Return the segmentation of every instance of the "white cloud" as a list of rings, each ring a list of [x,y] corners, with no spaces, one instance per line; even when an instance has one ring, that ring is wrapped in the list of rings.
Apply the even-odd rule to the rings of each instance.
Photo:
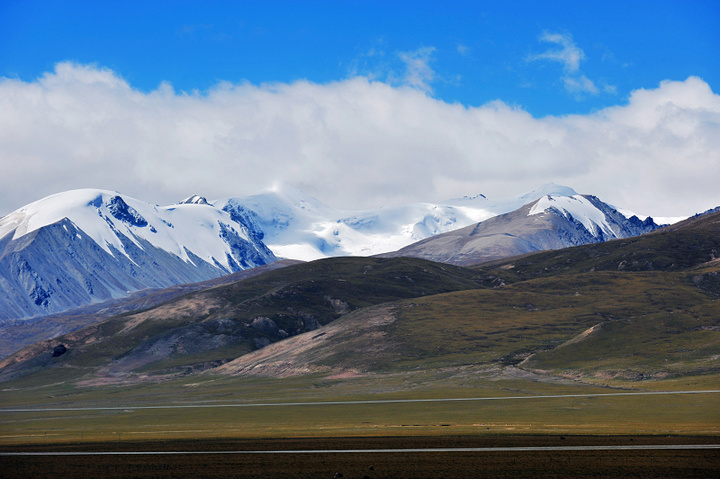
[[[564,74],[562,78],[564,86],[566,91],[574,95],[578,99],[584,98],[583,94],[598,95],[601,91],[593,80],[590,79],[580,71],[580,63],[586,59],[584,51],[577,45],[570,34],[545,32],[539,37],[539,41],[549,43],[557,44],[561,48],[551,49],[543,53],[526,56],[527,62],[542,61],[547,61],[556,62],[562,64]],[[602,83],[602,92],[609,94],[616,94],[616,87]]]
[[[567,91],[573,93],[585,93],[596,94],[598,93],[598,89],[594,82],[588,78],[584,74],[579,76],[573,77],[566,76],[563,80]]]
[[[435,47],[424,47],[413,51],[405,52],[400,52],[398,55],[405,65],[404,83],[427,93],[432,93],[431,83],[435,80],[435,73],[430,64],[432,60],[432,56],[435,51]]]
[[[565,72],[573,74],[579,72],[580,62],[585,59],[584,51],[577,46],[570,34],[565,34],[545,32],[539,37],[539,41],[557,44],[562,48],[552,49],[540,54],[530,55],[528,61],[547,60],[561,63]]]
[[[432,95],[432,84],[436,79],[436,71],[430,66],[434,60],[433,56],[436,49],[432,47],[424,47],[414,50],[387,55],[381,44],[377,48],[373,47],[356,57],[349,65],[348,74],[350,78],[361,76],[371,80],[377,80],[395,86],[408,86]]]
[[[165,205],[196,193],[210,198],[257,193],[280,181],[292,184],[336,207],[355,209],[415,201],[434,201],[480,192],[494,199],[522,193],[550,181],[568,185],[621,207],[663,216],[691,214],[720,204],[720,190],[715,186],[720,173],[720,99],[701,78],[664,82],[654,89],[634,91],[627,104],[585,115],[538,118],[498,101],[477,108],[447,103],[429,96],[420,88],[410,88],[357,77],[324,85],[301,81],[290,84],[221,84],[205,94],[177,93],[167,83],[147,94],[134,89],[113,71],[65,62],[35,82],[0,79],[0,215],[54,192],[85,186],[116,190]]]

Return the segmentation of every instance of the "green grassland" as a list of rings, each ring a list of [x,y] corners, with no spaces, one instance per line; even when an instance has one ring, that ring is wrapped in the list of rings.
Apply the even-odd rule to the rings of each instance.
[[[362,378],[335,381],[319,378],[233,380],[215,377],[199,387],[187,382],[83,391],[49,388],[32,396],[27,393],[12,395],[7,405],[70,407],[117,407],[121,409],[0,412],[0,444],[89,442],[104,441],[140,441],[170,439],[218,439],[243,438],[450,435],[569,435],[588,434],[611,435],[720,435],[720,421],[717,393],[628,396],[542,397],[572,394],[607,394],[626,391],[584,385],[552,384],[516,379],[488,379],[456,376],[441,382],[427,374],[398,377]],[[444,402],[405,402],[355,403],[351,401],[444,398],[470,398],[487,399]],[[138,409],[134,406],[200,405],[209,407]],[[290,401],[301,405],[271,405]],[[45,397],[46,392],[59,393],[53,398]]]
[[[720,372],[720,317],[717,300],[695,286],[686,274],[598,272],[524,281],[500,289],[464,291],[405,302],[397,321],[388,327],[391,337],[405,345],[403,357],[391,359],[393,367],[416,368],[419,364],[441,366],[457,364],[496,363],[504,365],[523,363],[526,368],[558,372],[576,371],[579,376],[604,371],[611,375],[621,372],[646,378]],[[594,327],[592,334],[583,334]]]

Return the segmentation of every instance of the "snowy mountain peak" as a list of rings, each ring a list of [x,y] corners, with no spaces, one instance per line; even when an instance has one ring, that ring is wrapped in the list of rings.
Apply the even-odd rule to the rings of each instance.
[[[584,196],[575,194],[571,196],[564,196],[550,195],[544,196],[536,201],[527,215],[531,216],[546,213],[552,209],[562,214],[567,218],[571,218],[581,223],[585,228],[589,232],[594,236],[611,237],[615,236],[612,227],[608,221],[604,212]]]
[[[69,216],[77,218],[90,211],[89,207],[97,208],[108,202],[112,198],[118,195],[117,192],[95,189],[78,189],[52,195],[29,204],[11,213],[0,220],[0,238],[14,231],[13,239],[17,239],[40,228],[57,222]],[[93,219],[98,214],[93,212]]]
[[[17,239],[29,233],[67,218],[92,239],[101,248],[114,257],[119,254],[129,257],[128,241],[141,249],[144,241],[188,262],[194,262],[193,257],[197,257],[210,264],[217,264],[229,272],[239,269],[233,257],[229,236],[233,236],[237,241],[252,242],[245,224],[239,224],[225,212],[212,208],[195,208],[201,201],[164,207],[155,206],[119,193],[105,190],[83,189],[53,195],[26,206],[2,219],[0,223],[0,238],[14,229],[13,239]]]
[[[470,265],[535,251],[562,248],[606,241],[611,239],[631,237],[650,232],[659,227],[650,218],[644,222],[634,216],[629,219],[612,207],[589,195],[545,195],[514,210],[461,229],[431,237],[385,256],[410,256],[461,265]]]
[[[204,197],[197,195],[193,195],[178,203],[181,204],[190,204],[209,205],[209,204],[205,197]]]
[[[532,216],[544,214],[557,214],[574,223],[579,224],[593,237],[603,241],[611,239],[633,236],[651,231],[658,227],[650,216],[642,222],[636,215],[629,218],[611,206],[590,195],[577,195],[561,196],[547,195],[537,200],[530,208],[527,216]]]
[[[125,295],[129,291],[205,280],[274,261],[275,257],[249,224],[225,211],[198,202],[160,207],[109,190],[82,189],[53,195],[23,207],[0,220],[0,281],[13,304],[0,304],[0,319],[61,311],[66,308]]]

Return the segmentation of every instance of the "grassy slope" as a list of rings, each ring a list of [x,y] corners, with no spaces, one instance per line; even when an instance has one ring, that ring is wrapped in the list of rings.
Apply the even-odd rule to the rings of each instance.
[[[143,374],[185,373],[204,368],[239,356],[255,349],[258,340],[271,342],[327,324],[349,311],[375,304],[401,299],[478,287],[477,273],[470,270],[413,259],[339,258],[292,266],[241,282],[189,294],[147,311],[119,316],[92,326],[28,348],[5,361],[4,377],[32,374],[40,381],[61,378],[65,380],[90,375],[118,376],[133,372]],[[252,326],[254,318],[268,318],[273,326],[264,329]],[[69,351],[58,357],[51,357],[50,352],[56,344],[64,344]]]
[[[548,381],[554,377],[609,383],[720,373],[717,356],[720,351],[720,318],[717,312],[717,298],[694,285],[691,273],[640,272],[597,272],[531,280],[495,289],[462,291],[413,299],[354,312],[317,333],[299,336],[237,359],[218,369],[233,374],[253,374],[282,375],[326,371],[330,374],[396,374],[421,370],[458,372],[464,369],[498,371],[507,366],[517,366],[531,372],[542,373]]]
[[[393,367],[416,367],[421,364],[438,366],[491,363],[509,365],[521,363],[523,368],[545,370],[557,375],[599,379],[618,377],[628,379],[656,379],[680,375],[720,372],[717,356],[720,351],[720,318],[716,299],[696,287],[686,275],[671,273],[608,273],[575,275],[527,281],[495,290],[461,292],[416,300],[400,314],[400,319],[389,326],[390,337],[405,344],[403,356],[393,360]]]

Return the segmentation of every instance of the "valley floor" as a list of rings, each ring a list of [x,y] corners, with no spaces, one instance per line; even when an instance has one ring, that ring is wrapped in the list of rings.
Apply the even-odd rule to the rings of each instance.
[[[409,375],[331,379],[318,377],[240,379],[208,375],[201,384],[193,377],[184,381],[111,388],[77,388],[60,385],[0,391],[0,469],[2,478],[84,477],[215,478],[333,478],[339,472],[346,478],[478,478],[486,477],[609,478],[710,478],[720,474],[720,409],[716,375],[673,380],[618,383],[612,387],[567,382],[540,382],[525,378],[476,378],[464,375],[441,378],[421,372]]]
[[[220,441],[216,440],[192,440],[149,442],[126,442],[0,447],[0,467],[4,478],[102,477],[107,479],[133,477],[160,478],[398,478],[475,478],[494,477],[580,478],[584,477],[621,478],[705,478],[716,477],[720,469],[720,436],[507,436],[368,437],[310,438]]]

